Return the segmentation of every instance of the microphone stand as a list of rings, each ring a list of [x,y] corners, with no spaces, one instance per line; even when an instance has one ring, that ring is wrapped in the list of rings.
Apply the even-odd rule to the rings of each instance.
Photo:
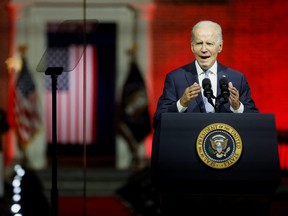
[[[57,100],[56,96],[57,86],[57,77],[62,74],[63,68],[64,67],[48,67],[46,71],[45,72],[46,75],[50,75],[52,83],[51,82],[52,88],[52,178],[51,199],[51,215],[54,216],[58,216],[58,198],[57,177]]]
[[[215,106],[213,102],[212,98],[215,98],[214,94],[212,97],[207,98],[208,101],[213,107],[215,110]]]
[[[226,97],[222,94],[220,95],[216,98],[215,107],[214,105],[215,113],[218,113],[219,112],[221,107],[226,103],[229,101],[227,97]],[[223,101],[222,99],[219,104],[219,101],[222,97]]]

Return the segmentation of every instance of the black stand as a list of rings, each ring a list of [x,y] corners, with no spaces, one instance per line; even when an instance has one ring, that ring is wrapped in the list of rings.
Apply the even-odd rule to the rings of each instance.
[[[51,199],[51,215],[54,216],[58,216],[58,198],[57,177],[57,98],[56,94],[57,88],[57,77],[62,74],[63,68],[64,67],[49,67],[45,72],[46,75],[50,75],[52,83],[51,82],[52,88],[52,178]]]
[[[224,97],[224,95],[220,94],[222,95],[220,95],[217,97],[216,98],[213,94],[212,97],[207,98],[208,102],[212,105],[215,111],[215,113],[219,113],[221,107],[226,103],[228,103],[229,100],[228,97]],[[216,99],[215,104],[213,102],[212,98],[215,99]]]

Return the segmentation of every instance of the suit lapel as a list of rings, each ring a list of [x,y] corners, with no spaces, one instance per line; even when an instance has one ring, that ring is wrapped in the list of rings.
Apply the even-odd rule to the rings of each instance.
[[[196,112],[194,111],[202,112],[206,112],[205,107],[203,100],[202,94],[196,98],[196,99],[191,102],[187,109],[187,112]],[[195,82],[199,83],[197,72],[195,64],[195,61],[193,61],[189,66],[186,74],[186,78],[188,82],[188,86],[192,85]],[[228,76],[226,72],[226,67],[218,63],[217,74],[217,80],[218,84],[219,82],[222,77],[227,77],[228,79]],[[218,97],[221,93],[220,87],[221,86],[217,85],[217,95]]]
[[[224,77],[226,77],[228,80],[228,77],[226,73],[226,67],[218,63],[217,74],[217,83],[219,83],[221,78]],[[215,97],[218,97],[221,93],[220,85],[217,84],[217,96]]]
[[[197,72],[195,64],[195,61],[193,61],[189,66],[186,74],[186,78],[188,82],[188,86],[192,85],[194,82],[199,83]],[[187,109],[187,112],[193,112],[196,110],[200,111],[201,112],[207,112],[205,111],[205,107],[201,93],[197,98],[190,103]]]

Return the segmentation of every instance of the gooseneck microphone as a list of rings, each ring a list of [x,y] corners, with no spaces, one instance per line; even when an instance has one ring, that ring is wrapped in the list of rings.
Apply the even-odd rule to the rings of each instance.
[[[229,102],[228,101],[230,95],[230,91],[228,89],[228,82],[226,78],[227,77],[222,77],[219,81],[220,88],[221,92],[221,96],[223,97],[225,102]]]

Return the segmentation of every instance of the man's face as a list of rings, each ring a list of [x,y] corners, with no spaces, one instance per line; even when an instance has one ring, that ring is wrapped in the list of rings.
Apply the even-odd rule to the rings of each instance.
[[[191,44],[191,49],[194,54],[197,61],[202,69],[205,70],[209,69],[214,63],[217,59],[218,53],[220,53],[222,49],[222,40],[221,43],[218,39],[217,30],[217,28],[213,26],[202,26],[204,27],[199,27],[195,29],[193,41]]]

